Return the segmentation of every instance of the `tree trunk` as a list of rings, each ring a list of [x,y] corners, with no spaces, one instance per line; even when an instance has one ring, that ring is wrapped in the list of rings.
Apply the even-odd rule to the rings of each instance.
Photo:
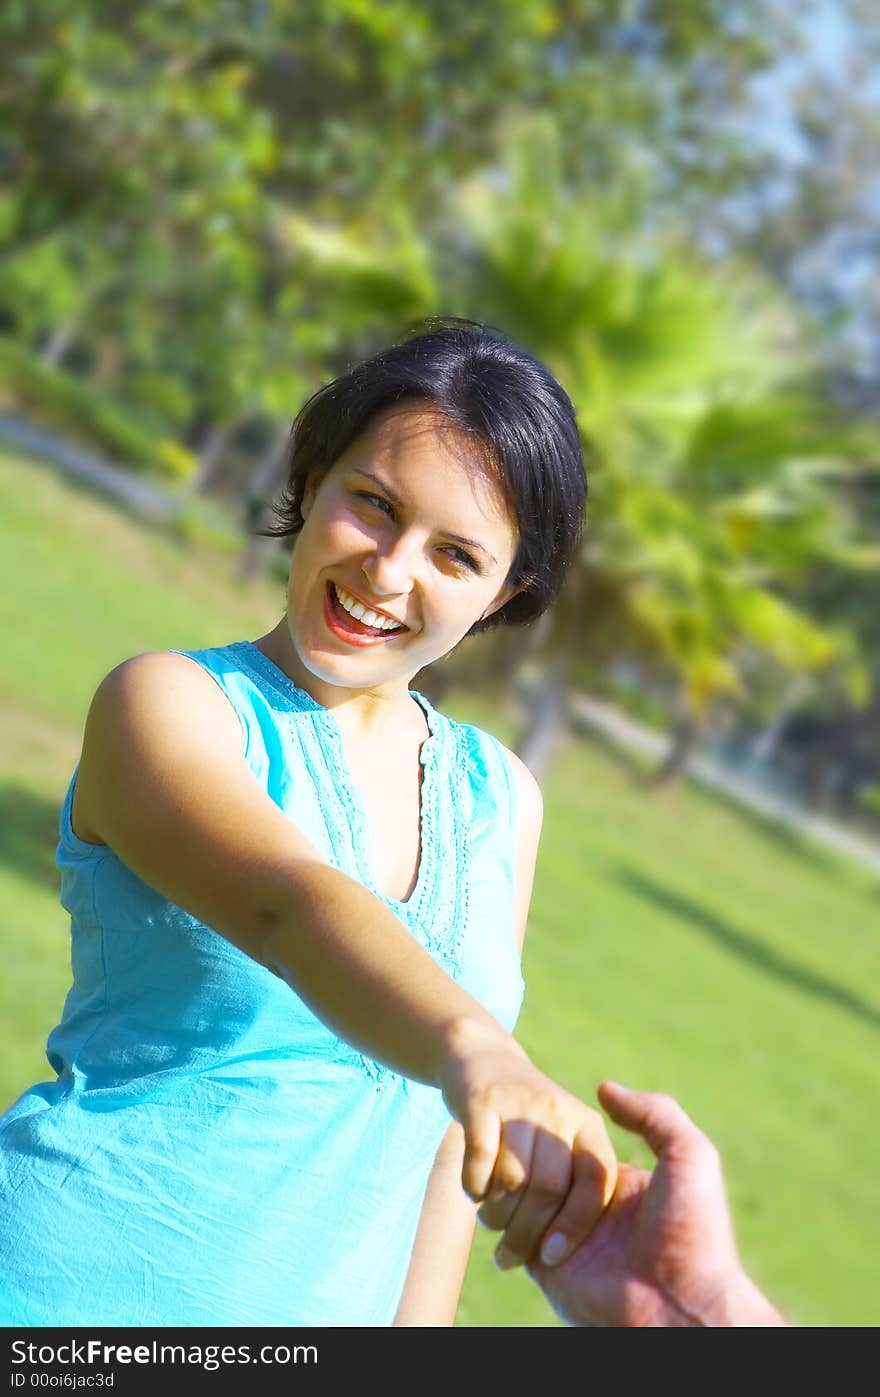
[[[805,676],[797,675],[789,685],[776,714],[770,723],[755,736],[749,745],[749,761],[758,764],[768,764],[779,746],[789,719],[793,711],[808,687]]]
[[[250,507],[252,501],[258,501],[261,507],[271,502],[282,485],[286,483],[287,451],[291,430],[287,422],[276,430],[268,446],[259,458],[253,470],[246,480],[242,494],[246,506]]]
[[[526,713],[524,732],[516,748],[518,755],[538,780],[544,775],[567,730],[568,722],[568,660],[566,654],[559,652],[549,661],[531,686],[525,701]]]
[[[271,558],[280,546],[278,538],[265,537],[256,532],[272,523],[274,515],[273,503],[279,489],[286,483],[287,465],[287,451],[291,427],[286,423],[275,434],[268,448],[262,455],[248,480],[245,492],[245,503],[250,515],[248,540],[240,556],[237,571],[241,580],[250,581],[265,571]]]
[[[122,341],[115,338],[109,338],[101,341],[94,364],[88,377],[89,386],[100,389],[111,388],[115,382],[124,361],[125,353]]]
[[[678,718],[672,731],[670,748],[658,767],[648,778],[648,784],[656,788],[670,785],[682,775],[701,735],[702,725],[691,715],[685,712]]]
[[[208,431],[197,449],[198,464],[191,483],[194,491],[203,494],[213,482],[218,472],[225,449],[237,425],[233,420],[216,424]]]
[[[41,359],[43,363],[51,367],[60,367],[73,341],[80,324],[80,316],[71,316],[54,330],[48,339],[41,353]]]

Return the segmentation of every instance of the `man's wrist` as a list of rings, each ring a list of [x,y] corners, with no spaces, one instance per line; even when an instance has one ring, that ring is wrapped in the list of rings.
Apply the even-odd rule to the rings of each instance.
[[[703,1315],[704,1321],[709,1327],[788,1327],[785,1320],[744,1271],[740,1269],[739,1273],[730,1278],[725,1284],[719,1286],[716,1297],[707,1307]]]

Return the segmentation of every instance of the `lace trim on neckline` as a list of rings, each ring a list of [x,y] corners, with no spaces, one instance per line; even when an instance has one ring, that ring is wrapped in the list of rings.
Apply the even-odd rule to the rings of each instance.
[[[338,724],[331,710],[321,704],[303,689],[272,660],[251,641],[245,640],[234,643],[227,648],[244,654],[261,673],[265,675],[277,692],[287,697],[295,697],[303,709],[326,715],[338,729]],[[417,691],[410,689],[409,693],[424,711],[430,735],[424,740],[426,745],[436,733],[441,716],[426,697]]]

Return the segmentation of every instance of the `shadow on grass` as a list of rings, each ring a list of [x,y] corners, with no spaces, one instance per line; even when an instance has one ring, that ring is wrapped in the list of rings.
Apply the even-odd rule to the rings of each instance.
[[[60,805],[36,794],[31,790],[17,782],[0,783],[0,863],[22,876],[55,889],[60,886],[60,876],[55,865],[55,852],[59,837]]]
[[[703,800],[714,805],[758,835],[762,840],[773,844],[780,852],[801,863],[832,874],[839,871],[841,855],[823,848],[817,840],[804,834],[797,828],[786,823],[783,817],[767,814],[745,804],[734,794],[711,786],[685,772],[680,778]],[[659,763],[657,759],[631,749],[607,737],[583,720],[574,719],[571,732],[578,740],[589,744],[644,792],[645,798],[659,797],[675,787],[654,785],[653,776]]]
[[[640,872],[624,865],[617,868],[616,877],[631,892],[685,922],[712,939],[726,950],[786,984],[833,1005],[860,1019],[874,1029],[880,1028],[880,1010],[849,988],[808,969],[773,949],[691,898],[661,884]]]
[[[743,804],[738,798],[719,789],[712,788],[694,779],[694,786],[702,799],[723,809],[725,813],[737,819],[758,835],[764,841],[773,843],[780,852],[814,869],[832,874],[840,872],[840,860],[844,857],[822,847],[817,840],[803,834],[796,828],[785,823],[784,819],[757,810]]]

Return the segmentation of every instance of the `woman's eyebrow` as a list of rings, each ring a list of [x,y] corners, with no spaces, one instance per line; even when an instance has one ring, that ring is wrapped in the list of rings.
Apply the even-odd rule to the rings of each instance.
[[[399,508],[404,508],[404,503],[388,485],[379,477],[369,471],[362,468],[354,467],[354,473],[365,478],[381,489],[388,497],[391,502]],[[443,534],[452,541],[480,552],[497,566],[497,559],[479,542],[442,530]]]

